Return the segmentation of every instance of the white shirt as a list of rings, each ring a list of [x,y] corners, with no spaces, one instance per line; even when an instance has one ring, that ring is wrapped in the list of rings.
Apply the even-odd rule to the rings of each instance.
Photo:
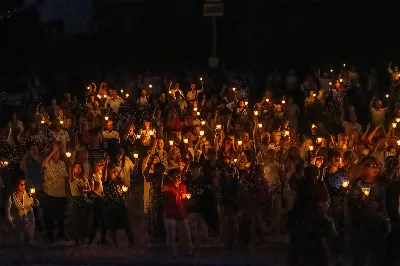
[[[387,107],[378,109],[371,107],[370,109],[372,120],[372,125],[375,126],[383,125],[385,122],[385,117],[386,113],[390,110]]]
[[[65,177],[66,179],[68,175],[66,167],[64,163],[60,159],[56,165],[52,160],[49,160],[49,162],[44,169],[44,192],[50,196],[55,197],[65,197],[66,195],[65,190],[66,182]]]
[[[123,166],[121,167],[120,176],[121,180],[123,181],[125,186],[130,187],[130,174],[132,169],[133,171],[134,166],[133,162],[127,157],[125,155],[125,162]]]
[[[52,134],[56,140],[56,141],[60,143],[60,151],[63,153],[65,153],[67,149],[67,142],[71,141],[69,135],[67,131],[61,129],[59,132],[56,132],[52,131]]]
[[[194,93],[191,89],[187,94],[187,99],[189,102],[194,101],[197,99],[199,93],[200,93],[204,90],[195,90]]]
[[[360,132],[362,132],[362,126],[360,124],[356,123],[353,124],[353,123],[345,121],[344,122],[343,120],[342,125],[345,129],[345,134],[349,136],[351,135],[352,131],[356,130]]]
[[[117,113],[120,107],[120,105],[124,103],[125,101],[119,96],[117,96],[116,99],[111,98],[107,98],[105,105],[106,108],[109,105],[111,109],[114,113]]]
[[[117,131],[110,131],[112,132],[107,131],[103,131],[102,135],[103,139],[118,139],[118,140],[120,139],[119,134]]]

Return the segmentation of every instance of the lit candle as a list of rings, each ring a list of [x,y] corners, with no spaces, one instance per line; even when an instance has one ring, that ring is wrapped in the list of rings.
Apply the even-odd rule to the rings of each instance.
[[[89,87],[88,85],[87,90],[90,90],[90,86]]]
[[[129,96],[128,92],[125,96],[126,96],[127,99]]]
[[[107,95],[105,94],[102,96],[105,98],[107,98]]]
[[[262,128],[263,125],[261,123],[257,125],[259,126],[257,127]]]
[[[119,91],[122,93],[125,91],[122,89]]]
[[[339,82],[342,83],[343,81],[343,79],[340,79]]]
[[[204,131],[200,131],[200,136],[203,136],[204,135]]]
[[[141,137],[141,135],[136,135],[136,139],[140,139]]]
[[[138,158],[138,154],[136,152],[134,155],[135,160],[136,159]]]
[[[105,120],[108,121],[109,119],[109,117],[107,116],[105,116]]]
[[[200,81],[204,80],[202,79],[204,78],[200,77]]]
[[[346,67],[346,64],[343,64],[343,67]]]
[[[67,158],[70,158],[72,154],[70,153],[72,152],[66,152],[66,154],[65,154]]]
[[[174,142],[175,141],[171,140],[169,142],[170,146],[173,146]]]
[[[35,188],[30,188],[30,194],[35,194]]]
[[[314,129],[316,129],[318,127],[314,124],[312,124],[311,128]]]
[[[333,70],[333,69],[331,69],[330,71],[332,74]]]
[[[317,139],[317,143],[322,143],[322,138],[320,137],[318,138]]]
[[[219,130],[221,129],[221,125],[216,125],[216,129]]]
[[[349,185],[349,181],[347,180],[343,180],[342,187],[347,188]]]
[[[332,82],[329,82],[330,87],[332,84]]]
[[[267,98],[266,101],[267,103],[271,100]]]
[[[205,121],[203,121],[205,120],[201,121],[201,125],[205,125]]]
[[[386,94],[386,98],[389,98],[389,94]]]
[[[4,166],[8,166],[9,164],[9,162],[8,161],[4,161],[3,164]]]
[[[150,90],[152,88],[152,84],[150,84],[149,86]]]
[[[258,116],[259,112],[258,114],[258,111],[254,111],[254,115],[257,116]]]
[[[169,94],[172,94],[172,91],[170,89]]]
[[[362,191],[365,196],[369,196],[370,192],[370,188],[364,187],[363,186]]]
[[[234,91],[236,91],[236,88],[234,87],[231,89]]]
[[[285,104],[285,100],[282,100],[282,104]]]
[[[239,147],[241,144],[242,146],[242,141],[240,139],[238,142]]]
[[[186,143],[187,145],[189,141],[186,137],[184,140],[185,145]]]
[[[200,112],[197,112],[197,116],[200,116]]]
[[[237,163],[237,159],[235,157],[234,162],[235,163]]]
[[[392,127],[395,128],[397,127],[397,123],[392,123]]]
[[[314,92],[313,97],[316,97],[316,94]]]
[[[396,122],[399,123],[400,123],[400,118],[396,118]]]
[[[41,120],[41,124],[44,124],[46,122],[43,120]]]
[[[101,97],[102,96],[98,94],[97,96],[100,100]]]
[[[155,135],[154,134],[153,130],[150,130],[149,135],[151,136]]]
[[[193,108],[193,111],[197,112],[198,108]]]
[[[186,194],[186,198],[189,199],[191,198],[191,194]]]
[[[309,150],[312,151],[314,150],[314,146],[309,146]]]
[[[122,190],[123,192],[127,192],[128,191],[128,187],[126,186],[122,186]]]
[[[245,103],[246,107],[248,105],[248,101],[246,101]]]
[[[60,122],[60,125],[63,125],[64,123],[64,121],[62,119]]]
[[[285,131],[284,134],[285,136],[289,136],[289,131]]]
[[[397,145],[400,146],[400,140],[397,140]]]

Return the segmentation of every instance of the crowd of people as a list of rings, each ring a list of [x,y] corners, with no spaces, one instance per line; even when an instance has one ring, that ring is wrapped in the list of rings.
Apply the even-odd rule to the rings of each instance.
[[[262,99],[249,103],[251,84],[244,75],[238,76],[218,90],[211,90],[206,81],[199,77],[182,86],[177,77],[154,90],[151,75],[129,88],[118,88],[105,82],[98,84],[92,83],[85,87],[86,97],[81,103],[67,93],[58,107],[56,98],[47,106],[41,103],[23,124],[15,113],[8,125],[7,153],[1,162],[4,216],[17,240],[35,244],[35,232],[41,232],[49,242],[72,238],[76,245],[91,245],[98,239],[101,244],[107,244],[107,232],[113,245],[118,246],[117,229],[124,229],[130,245],[136,246],[138,223],[146,213],[148,219],[148,232],[152,243],[165,243],[174,256],[180,253],[191,255],[210,236],[219,237],[227,248],[245,247],[254,250],[255,241],[265,242],[269,236],[289,236],[289,265],[328,265],[333,261],[339,264],[350,256],[354,265],[378,264],[399,265],[397,250],[400,246],[400,182],[399,178],[400,110],[397,106],[399,73],[397,67],[389,69],[392,79],[392,87],[386,94],[377,85],[377,77],[368,78],[368,84],[362,84],[355,68],[344,67],[341,71],[328,73],[329,85],[323,88],[318,71],[311,71],[303,82],[299,82],[294,70],[284,80],[277,69],[268,76],[267,87]],[[180,252],[176,244],[177,232],[181,232],[178,240],[186,248]],[[369,104],[360,99],[369,99]],[[70,222],[67,230],[66,219]]]

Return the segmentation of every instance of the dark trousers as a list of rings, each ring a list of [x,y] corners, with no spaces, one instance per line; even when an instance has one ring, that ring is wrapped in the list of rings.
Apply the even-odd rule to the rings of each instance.
[[[56,228],[57,223],[57,233],[59,238],[65,237],[65,229],[64,224],[66,205],[66,197],[54,197],[44,194],[42,205],[43,209],[43,217],[44,221],[47,231],[47,235],[50,241],[54,241],[54,232]]]
[[[103,215],[103,199],[98,197],[96,197],[92,206],[92,221],[91,230],[89,236],[89,244],[92,243],[96,235],[98,230],[101,229],[102,233],[103,231],[105,232],[101,234],[103,243],[105,240],[105,234],[106,230],[104,226]]]

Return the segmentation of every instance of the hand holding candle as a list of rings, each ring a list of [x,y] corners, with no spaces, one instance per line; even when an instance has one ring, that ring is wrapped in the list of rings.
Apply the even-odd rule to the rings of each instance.
[[[35,188],[30,188],[30,193],[31,195],[35,194]]]
[[[258,111],[254,111],[254,115],[257,116],[259,115]]]
[[[138,155],[139,156],[136,152],[134,155],[135,160],[136,159],[138,159]]]
[[[124,185],[123,187],[122,185],[122,190],[124,193],[128,191],[128,187]]]
[[[188,144],[189,142],[189,141],[186,137],[184,140],[184,144]]]
[[[240,140],[238,140],[237,144],[240,146],[244,143]]]

